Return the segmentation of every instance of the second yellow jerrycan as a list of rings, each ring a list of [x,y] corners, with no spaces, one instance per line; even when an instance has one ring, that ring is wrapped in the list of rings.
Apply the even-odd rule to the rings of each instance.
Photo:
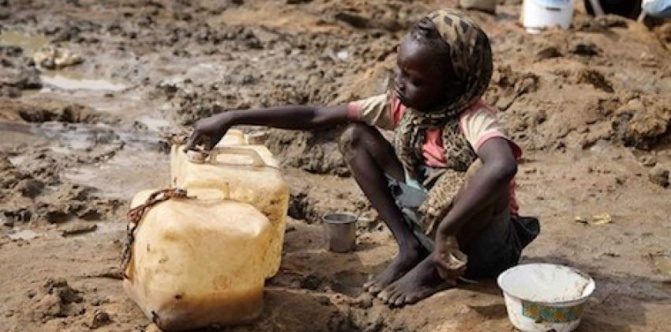
[[[221,192],[214,190],[194,190],[187,193],[174,188],[160,191],[146,191],[138,193],[132,200],[131,221],[135,228],[130,229],[126,258],[124,288],[128,295],[160,329],[170,331],[191,329],[216,325],[227,326],[250,322],[259,316],[262,310],[264,285],[267,274],[265,263],[267,250],[273,231],[268,219],[251,205],[223,198]]]
[[[220,145],[211,150],[207,158],[193,163],[184,151],[184,146],[173,146],[171,157],[172,186],[188,190],[196,188],[227,188],[231,199],[251,204],[267,217],[272,225],[273,233],[270,244],[266,264],[268,271],[267,278],[275,275],[279,269],[281,261],[283,243],[289,199],[289,190],[276,161],[268,149],[262,145],[247,145],[225,146]]]

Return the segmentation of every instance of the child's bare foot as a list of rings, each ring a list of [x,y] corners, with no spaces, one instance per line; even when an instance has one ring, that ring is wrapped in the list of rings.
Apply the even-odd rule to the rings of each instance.
[[[380,292],[393,282],[400,278],[414,267],[426,256],[419,251],[413,250],[408,250],[408,252],[404,254],[399,253],[389,265],[385,269],[385,270],[364,285],[364,290],[374,295],[378,294]]]
[[[401,278],[384,289],[377,297],[392,307],[400,307],[408,304],[412,304],[430,296],[437,292],[451,287],[452,285],[441,278],[438,273],[437,268],[431,257],[428,257]]]

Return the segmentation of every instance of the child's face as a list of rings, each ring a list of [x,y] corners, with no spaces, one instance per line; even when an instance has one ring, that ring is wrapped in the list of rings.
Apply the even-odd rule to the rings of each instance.
[[[438,55],[428,46],[419,42],[413,38],[407,36],[400,45],[397,55],[397,70],[394,82],[394,89],[400,100],[405,106],[413,108],[419,111],[429,110],[444,103],[452,90],[453,84],[450,84],[451,80],[447,77],[445,66],[441,65],[441,61],[449,61],[445,59],[438,59]]]

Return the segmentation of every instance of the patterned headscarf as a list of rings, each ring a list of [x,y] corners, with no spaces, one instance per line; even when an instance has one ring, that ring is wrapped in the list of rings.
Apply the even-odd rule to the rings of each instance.
[[[445,103],[445,107],[428,113],[410,109],[405,112],[397,128],[394,143],[396,151],[404,166],[410,174],[418,178],[417,167],[422,163],[422,145],[425,139],[426,128],[443,128],[443,143],[446,150],[447,168],[464,173],[476,157],[475,153],[458,129],[459,115],[480,100],[489,85],[493,70],[491,47],[487,35],[470,19],[460,12],[452,9],[444,9],[430,13],[427,17],[433,24],[443,40],[449,48],[449,58],[444,60],[450,62],[453,69],[454,79],[462,85],[461,93]]]
[[[412,109],[407,109],[395,131],[394,145],[398,156],[408,173],[417,179],[422,179],[424,174],[420,174],[418,167],[423,162],[422,148],[426,135],[426,130],[432,128],[441,128],[447,163],[447,167],[429,175],[429,179],[423,178],[425,186],[430,185],[429,197],[420,208],[425,217],[421,226],[429,233],[450,209],[453,200],[464,181],[464,173],[473,165],[469,173],[480,166],[481,162],[475,163],[477,155],[459,128],[459,116],[466,110],[478,102],[487,89],[493,72],[492,53],[488,37],[473,21],[460,12],[452,9],[443,9],[431,13],[427,16],[449,49],[449,58],[444,61],[450,61],[455,80],[461,84],[461,93],[445,103],[444,107],[432,112],[422,112]]]

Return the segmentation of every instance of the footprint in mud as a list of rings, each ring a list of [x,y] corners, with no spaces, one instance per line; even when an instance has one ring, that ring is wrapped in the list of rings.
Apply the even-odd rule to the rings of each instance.
[[[363,292],[363,285],[368,279],[367,274],[361,272],[355,271],[342,271],[335,274],[330,281],[331,282],[330,286],[333,291],[352,297],[356,297],[360,296]]]

